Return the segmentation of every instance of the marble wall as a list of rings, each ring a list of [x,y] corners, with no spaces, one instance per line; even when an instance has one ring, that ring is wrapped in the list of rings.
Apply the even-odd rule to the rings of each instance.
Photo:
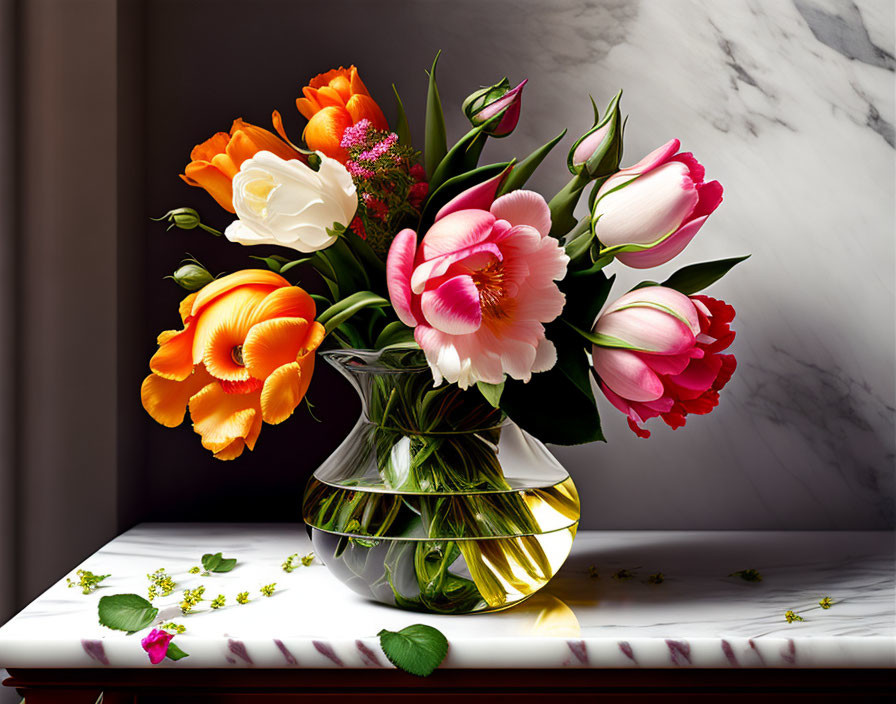
[[[653,438],[636,438],[609,403],[602,403],[608,444],[557,449],[558,456],[569,466],[583,495],[585,528],[778,529],[888,528],[894,524],[894,8],[892,2],[815,0],[580,0],[336,1],[323,5],[272,1],[253,4],[250,18],[241,2],[148,1],[146,122],[164,132],[147,143],[148,215],[196,197],[174,179],[189,146],[237,115],[262,122],[276,105],[299,128],[290,106],[304,77],[335,64],[356,62],[373,94],[390,107],[391,82],[397,82],[420,144],[425,80],[423,70],[441,47],[440,85],[451,135],[466,129],[457,106],[476,86],[508,75],[513,82],[527,76],[523,119],[514,137],[489,144],[487,158],[524,154],[568,126],[570,134],[532,184],[550,196],[568,179],[562,157],[575,136],[590,125],[589,92],[603,105],[621,86],[627,122],[625,164],[676,136],[726,188],[725,202],[682,256],[658,275],[695,261],[752,253],[752,258],[710,291],[735,305],[739,368],[716,411],[675,432],[654,424]],[[141,504],[164,496],[191,449],[160,450],[176,440],[170,431],[152,428],[146,456],[157,484],[136,494]],[[239,37],[240,59],[223,67],[217,54],[195,50],[199,35]],[[175,294],[164,292],[155,260],[146,278],[147,298],[172,297],[150,321],[154,329],[169,320]],[[163,246],[153,230],[150,256],[168,263],[195,241]],[[618,294],[641,278],[620,266]],[[310,424],[297,424],[289,433],[316,432]],[[231,473],[217,465],[206,476],[225,477]],[[263,445],[285,430],[267,429]],[[188,477],[206,477],[194,462]],[[248,462],[262,462],[263,447]],[[184,444],[199,445],[182,430]],[[153,337],[144,329],[148,353]]]

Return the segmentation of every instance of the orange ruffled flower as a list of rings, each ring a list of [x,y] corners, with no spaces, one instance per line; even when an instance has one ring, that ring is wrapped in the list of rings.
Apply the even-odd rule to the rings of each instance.
[[[286,160],[303,158],[301,154],[284,141],[266,129],[248,123],[239,118],[234,121],[229,133],[219,132],[204,142],[194,147],[190,156],[191,160],[181,177],[188,184],[201,187],[208,191],[222,207],[231,213],[235,212],[232,203],[232,179],[239,170],[242,163],[260,151],[269,151]]]
[[[358,74],[357,68],[353,65],[346,69],[341,67],[316,76],[302,89],[304,97],[296,99],[297,110],[309,121],[302,136],[310,149],[319,151],[343,163],[348,159],[348,151],[340,146],[342,135],[345,129],[366,118],[376,130],[388,130],[388,124],[378,104],[373,100]]]
[[[315,353],[324,336],[324,327],[314,320],[317,309],[311,296],[272,271],[244,270],[218,279],[183,300],[179,309],[185,329],[164,331],[158,338],[159,349],[150,360],[151,374],[142,382],[141,394],[142,405],[154,420],[170,428],[182,423],[187,407],[203,446],[221,460],[237,458],[246,446],[253,450],[263,422],[275,425],[289,418],[304,396],[313,373]]]

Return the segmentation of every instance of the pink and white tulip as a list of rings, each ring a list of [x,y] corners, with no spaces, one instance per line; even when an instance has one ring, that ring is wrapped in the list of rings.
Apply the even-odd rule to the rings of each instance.
[[[651,434],[640,426],[649,418],[660,416],[672,429],[683,426],[688,413],[707,414],[718,404],[719,393],[736,369],[736,361],[733,355],[720,354],[735,338],[729,326],[734,317],[734,309],[723,302],[706,296],[687,296],[667,287],[651,286],[627,293],[607,308],[598,319],[594,331],[616,347],[594,345],[592,352],[593,365],[600,379],[600,388],[613,405],[628,416],[629,427],[642,438]]]
[[[550,211],[543,197],[531,191],[518,190],[494,199],[501,180],[500,176],[465,191],[443,207],[418,247],[416,233],[408,228],[398,233],[391,246],[387,261],[387,282],[392,303],[401,321],[415,329],[415,339],[425,353],[437,386],[444,379],[465,388],[479,381],[496,384],[502,382],[505,375],[528,382],[532,373],[549,370],[557,360],[553,343],[545,338],[544,324],[554,320],[561,312],[566,300],[555,282],[565,277],[568,258],[555,238],[550,237]]]
[[[622,263],[633,268],[651,268],[667,262],[679,254],[695,236],[706,220],[722,201],[723,188],[718,181],[704,182],[705,169],[690,153],[677,153],[680,143],[676,138],[648,155],[635,165],[619,171],[602,184],[595,201],[592,215],[597,238],[606,248],[628,245],[647,245],[647,249],[620,253],[615,256]]]

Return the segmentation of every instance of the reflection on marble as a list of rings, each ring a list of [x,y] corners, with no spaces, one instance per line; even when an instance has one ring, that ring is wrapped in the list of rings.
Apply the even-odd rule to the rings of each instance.
[[[151,667],[136,635],[110,631],[97,624],[96,603],[105,593],[146,593],[146,574],[164,566],[179,583],[176,594],[157,600],[160,619],[182,622],[188,629],[175,640],[190,656],[176,663],[167,660],[160,667],[390,667],[375,636],[381,628],[396,630],[413,623],[425,623],[443,630],[451,645],[444,667],[896,667],[896,642],[893,535],[873,532],[581,532],[567,563],[550,585],[516,608],[490,615],[436,616],[405,612],[363,600],[333,579],[319,563],[286,575],[279,565],[288,554],[312,549],[303,527],[294,525],[143,524],[108,544],[80,567],[111,575],[95,593],[85,596],[60,581],[0,630],[0,665],[7,667]],[[205,601],[193,615],[181,616],[177,607],[180,590],[205,584],[207,599],[224,593],[229,605],[213,612]],[[240,560],[233,572],[205,577],[187,573],[204,552],[221,551]],[[726,575],[749,567],[761,571],[763,582],[752,584]],[[257,587],[275,581],[278,589],[270,599],[258,596]],[[233,596],[244,589],[253,592],[249,605],[235,605]],[[806,620],[788,625],[783,616],[790,609]],[[824,595],[833,598],[834,606],[825,611],[816,604]],[[662,584],[648,584],[649,574],[664,573]],[[612,577],[622,568],[635,574],[627,580]]]
[[[681,257],[645,278],[661,280],[678,267],[697,261],[750,253],[754,257],[709,291],[737,307],[735,352],[741,365],[713,415],[689,418],[688,427],[674,432],[654,422],[655,436],[646,442],[631,435],[617,411],[600,401],[610,445],[560,448],[555,452],[572,473],[582,495],[584,528],[886,529],[894,526],[894,189],[894,3],[838,0],[671,0],[655,2],[560,0],[554,3],[494,1],[484,11],[492,38],[486,45],[464,27],[471,6],[462,0],[441,24],[443,100],[448,104],[469,92],[471,77],[509,74],[512,80],[529,77],[518,134],[489,146],[490,155],[506,157],[533,147],[567,125],[571,139],[588,126],[588,92],[602,105],[622,86],[624,111],[628,113],[625,165],[672,137],[678,137],[725,186],[725,201]],[[565,176],[548,165],[532,184],[552,194]],[[614,264],[620,293],[646,276]],[[464,129],[460,114],[447,115],[453,135]],[[468,41],[470,58],[459,56]],[[414,58],[425,53],[413,42]]]

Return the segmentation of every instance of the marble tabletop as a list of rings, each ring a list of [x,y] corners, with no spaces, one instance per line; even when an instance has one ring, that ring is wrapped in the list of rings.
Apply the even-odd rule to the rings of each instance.
[[[489,615],[437,616],[407,612],[365,601],[335,580],[318,561],[286,574],[280,565],[290,553],[306,554],[312,549],[303,526],[272,524],[142,524],[116,538],[78,567],[109,576],[92,595],[67,587],[63,578],[0,629],[0,668],[168,667],[185,668],[265,667],[270,668],[390,667],[375,636],[382,628],[396,630],[417,622],[435,626],[447,636],[451,647],[442,668],[648,667],[896,667],[896,613],[893,534],[884,532],[580,532],[567,564],[546,588],[516,608]],[[165,567],[178,584],[172,595],[155,599],[160,618],[183,624],[188,629],[174,640],[190,657],[153,666],[139,644],[143,633],[129,636],[98,624],[96,603],[104,595],[147,592],[147,573]],[[220,551],[239,560],[232,572],[207,576],[188,573],[203,553]],[[193,614],[182,616],[178,607],[183,589],[204,585],[206,598]],[[746,568],[760,571],[762,582],[748,582],[729,574]],[[275,581],[278,586],[270,598],[259,595],[258,588]],[[227,598],[225,607],[211,611],[210,600],[222,593]],[[246,605],[235,604],[234,596],[248,590],[252,598]],[[834,604],[826,610],[817,604],[826,595]],[[658,571],[665,577],[658,585],[648,579]],[[805,620],[787,623],[787,610]]]

